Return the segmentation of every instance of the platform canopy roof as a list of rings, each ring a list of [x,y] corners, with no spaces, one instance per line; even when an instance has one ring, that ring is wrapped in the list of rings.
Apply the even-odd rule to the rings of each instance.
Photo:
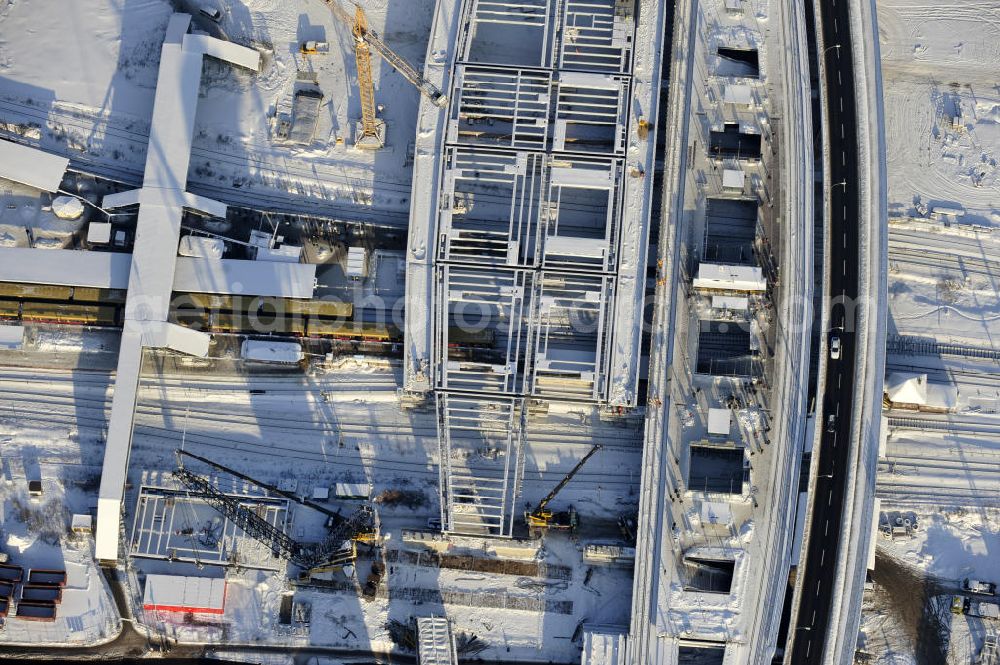
[[[58,190],[69,163],[68,159],[34,148],[6,140],[0,139],[0,177],[48,192],[54,192]]]

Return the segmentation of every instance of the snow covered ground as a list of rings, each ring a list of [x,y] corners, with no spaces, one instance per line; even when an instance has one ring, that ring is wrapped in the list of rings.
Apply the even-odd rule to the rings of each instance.
[[[189,179],[225,201],[255,201],[263,208],[297,204],[306,199],[322,204],[319,210],[327,213],[370,212],[373,208],[403,215],[409,208],[410,178],[407,155],[414,136],[418,91],[376,55],[372,61],[377,101],[388,126],[388,146],[372,153],[353,148],[354,125],[360,115],[352,37],[320,0],[219,2],[226,9],[218,27],[199,16],[203,28],[220,29],[235,42],[262,50],[263,70],[256,77],[207,61],[202,81]],[[82,0],[68,4],[60,0],[0,1],[0,122],[0,128],[15,129],[44,148],[102,168],[109,175],[135,179],[142,173],[160,48],[172,6],[185,9],[187,2],[160,0]],[[374,0],[364,3],[370,26],[400,55],[419,67],[425,53],[434,0]],[[315,80],[324,95],[314,141],[307,146],[273,142],[275,114],[289,112],[294,93],[305,81]],[[300,43],[309,40],[328,41],[330,52],[309,56],[299,53]]]
[[[1000,260],[1000,96],[994,75],[1000,63],[1000,46],[995,38],[1000,22],[1000,1],[948,0],[931,4],[897,0],[876,0],[886,120],[889,219],[888,280],[889,311],[887,372],[918,372],[955,399],[948,412],[917,411],[897,407],[885,410],[876,492],[883,510],[914,514],[921,528],[910,537],[877,540],[880,560],[895,561],[949,591],[964,576],[989,578],[994,574],[1000,540],[996,526],[1000,501],[1000,452],[994,442],[1000,423],[996,402],[1000,389],[995,361],[987,357],[1000,349],[1000,284],[996,283]],[[926,644],[927,631],[912,633],[912,621],[901,608],[902,589],[881,589],[866,602],[860,644],[878,663],[912,663]],[[940,630],[946,641],[947,662],[970,662],[982,644],[983,622],[945,613]],[[952,349],[917,344],[901,352],[900,339],[962,346],[984,357],[961,357]]]
[[[558,535],[549,539],[539,560],[566,572],[550,578],[450,570],[396,560],[377,599],[363,602],[355,591],[300,589],[294,594],[312,605],[311,629],[277,624],[282,596],[293,591],[284,575],[250,568],[228,572],[229,599],[222,623],[206,619],[186,626],[178,615],[139,612],[138,619],[162,635],[189,642],[260,643],[389,650],[385,621],[435,613],[453,618],[456,630],[477,635],[490,646],[489,655],[573,662],[579,646],[570,639],[580,621],[624,625],[628,622],[631,570],[594,565],[592,573],[581,559],[583,543],[617,540],[617,515],[635,511],[639,480],[640,430],[602,421],[592,407],[565,406],[530,421],[523,500],[535,503],[599,440],[605,444],[591,467],[584,468],[559,496],[557,510],[573,503],[584,520],[579,543]],[[295,479],[301,494],[339,482],[372,482],[375,496],[389,489],[411,490],[416,497],[413,506],[381,506],[380,515],[389,550],[403,549],[401,530],[426,528],[428,518],[437,516],[437,437],[433,411],[401,410],[396,393],[402,377],[398,364],[370,366],[349,359],[330,371],[261,375],[172,370],[142,377],[130,469],[131,490],[126,497],[126,529],[130,529],[140,485],[172,483],[169,472],[175,468],[174,449],[182,447],[272,483]],[[55,478],[76,477],[95,484],[103,453],[103,433],[110,404],[110,378],[108,372],[4,366],[0,371],[0,422],[5,464],[42,464]],[[60,332],[36,331],[37,349],[0,353],[0,366],[14,360],[22,365],[52,349],[76,353],[74,364],[87,365],[87,356],[102,356],[102,334],[74,335],[65,329]],[[222,568],[135,558],[133,573],[223,575]],[[308,541],[318,538],[319,514],[302,508],[293,514],[292,536]],[[502,608],[501,603],[559,606],[561,611]],[[133,596],[141,593],[141,580],[129,576]],[[442,592],[440,601],[419,600],[420,594]],[[150,358],[146,368],[161,366],[163,361]],[[364,554],[358,571],[362,580],[367,559]],[[58,480],[53,487],[70,487],[69,480]]]
[[[30,568],[66,570],[67,578],[54,622],[31,621],[18,618],[12,608],[0,635],[0,646],[20,644],[89,645],[104,643],[114,639],[121,629],[118,613],[104,577],[94,559],[92,540],[87,536],[70,533],[70,522],[72,513],[87,514],[96,502],[94,481],[79,464],[55,462],[20,440],[16,418],[0,411],[0,444],[3,448],[0,487],[0,549],[9,556],[8,563],[23,567],[25,580]],[[43,492],[40,497],[28,496],[27,477],[41,476]],[[65,440],[74,441],[73,433],[64,431]]]
[[[1000,510],[993,508],[954,508],[934,511],[918,510],[915,514],[920,528],[912,536],[890,540],[880,537],[877,546],[885,553],[923,570],[929,575],[956,586],[963,578],[968,577],[992,580],[996,573],[995,564],[1000,552]],[[884,513],[888,504],[882,503]]]
[[[996,87],[995,72],[1000,65],[1000,45],[995,38],[1000,26],[1000,3],[995,0],[945,0],[930,4],[899,0],[878,0],[878,16],[886,108],[889,113],[886,123],[889,164],[889,204],[891,213],[914,215],[920,207],[950,206],[964,209],[966,220],[989,225],[1000,225],[1000,175],[997,162],[1000,157],[1000,92]]]
[[[890,334],[917,335],[994,346],[1000,320],[996,275],[1000,262],[1000,241],[995,236],[1000,229],[1000,97],[994,73],[1000,65],[1000,46],[994,36],[1000,24],[1000,1],[946,0],[932,5],[914,4],[906,0],[878,0],[878,21],[885,95],[890,226],[889,273]]]

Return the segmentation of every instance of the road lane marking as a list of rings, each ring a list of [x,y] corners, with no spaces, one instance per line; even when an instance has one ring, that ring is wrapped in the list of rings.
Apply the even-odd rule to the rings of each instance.
[[[828,532],[829,520],[827,519],[824,524],[824,536],[828,536]]]
[[[842,377],[842,373],[838,373],[838,380],[837,385],[838,383],[838,389],[841,388]]]
[[[828,491],[828,506],[832,504],[832,489]],[[824,549],[824,553],[825,555],[825,551]]]
[[[842,207],[842,216],[843,220],[847,221],[847,208],[845,203]],[[845,233],[845,238],[846,236],[846,231]]]
[[[844,151],[843,150],[841,154],[842,158],[842,166],[845,166],[846,164],[846,152]]]
[[[836,404],[836,415],[839,416],[839,410],[840,404],[839,400]]]
[[[816,614],[817,614],[816,610],[813,610],[810,626],[814,626],[816,621]]]
[[[820,594],[821,588],[821,580],[817,580],[816,590],[816,594],[817,598]]]
[[[842,85],[841,71],[838,69],[837,73],[838,79],[838,84]]]
[[[838,22],[837,18],[835,16],[834,18],[834,26],[835,32],[838,32],[839,31]]]
[[[845,140],[845,132],[844,127],[841,123],[840,128],[840,133],[842,141],[844,138]]]
[[[847,241],[846,234],[845,232],[842,237],[843,248],[845,248],[846,250],[847,245]]]
[[[843,102],[842,97],[838,97],[839,101],[840,112],[843,112]]]
[[[825,559],[825,549],[821,551],[821,556],[820,567],[822,567],[824,565]]]
[[[846,275],[846,259],[844,259],[843,262],[842,272],[845,277]]]

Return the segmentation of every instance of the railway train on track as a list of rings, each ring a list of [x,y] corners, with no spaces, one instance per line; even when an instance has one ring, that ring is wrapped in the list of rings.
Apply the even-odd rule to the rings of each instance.
[[[330,300],[300,300],[266,297],[232,296],[197,293],[175,293],[171,305],[170,319],[181,325],[212,333],[259,334],[400,344],[403,340],[402,330],[390,323],[355,320],[353,304]],[[102,327],[121,327],[123,318],[125,290],[21,284],[0,281],[0,320]],[[453,346],[491,348],[494,342],[494,330],[468,331],[455,328],[449,332],[449,341]]]

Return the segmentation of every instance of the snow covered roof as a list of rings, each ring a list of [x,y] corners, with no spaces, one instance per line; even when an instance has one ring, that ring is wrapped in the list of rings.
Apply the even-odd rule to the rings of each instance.
[[[254,261],[233,259],[213,260],[188,257],[177,257],[173,288],[178,291],[223,294],[238,294],[294,298],[311,298],[314,290],[316,265],[304,264],[268,261]]]
[[[706,263],[701,263],[698,267],[698,272],[692,284],[696,288],[757,292],[766,291],[766,281],[761,268],[756,266],[734,265]]]
[[[58,189],[69,163],[69,159],[6,140],[0,140],[0,177],[48,192],[56,192]]]
[[[741,84],[730,84],[725,87],[724,100],[727,103],[742,105],[749,105],[752,101],[751,89],[749,85]]]
[[[731,425],[731,413],[729,409],[723,408],[710,408],[708,414],[708,430],[709,434],[729,436]]]
[[[367,276],[367,250],[363,247],[349,247],[347,255],[347,263],[346,274],[349,278],[358,279]]]
[[[722,309],[736,311],[747,311],[749,302],[748,297],[738,296],[712,295],[712,307],[715,309]]]
[[[226,581],[222,578],[213,578],[150,574],[146,578],[143,600],[143,609],[150,610],[222,614],[224,610],[226,586]]]
[[[94,244],[107,244],[111,242],[112,223],[92,222],[88,225],[87,236],[87,242]]]
[[[701,519],[703,523],[712,524],[728,525],[732,523],[732,513],[730,504],[723,502],[704,501],[701,506]]]
[[[309,264],[238,260],[217,260],[183,256],[177,257],[171,290],[203,293],[298,298],[312,298],[317,266]],[[0,247],[0,281],[119,289],[126,289],[130,285],[129,272],[133,257],[127,253],[25,248],[19,247]]]
[[[22,346],[24,334],[24,330],[23,326],[17,325],[0,325],[0,348],[7,349],[18,349]]]
[[[225,242],[220,239],[188,235],[181,238],[178,250],[180,256],[221,259],[225,251]]]
[[[371,494],[373,486],[369,483],[336,483],[334,491],[336,496],[340,498],[368,498]]]
[[[295,342],[281,342],[246,340],[242,343],[241,352],[241,357],[247,360],[281,363],[298,363],[303,357],[303,351],[301,345]]]
[[[885,391],[890,401],[897,403],[919,405],[925,405],[927,401],[927,375],[912,373],[891,373],[885,382]]]
[[[0,281],[40,284],[67,285],[100,288],[127,288],[131,254],[53,249],[19,248],[1,247],[0,252]]]
[[[745,179],[745,174],[743,170],[739,169],[724,169],[722,183],[724,189],[736,189],[743,190]]]
[[[622,626],[584,626],[581,665],[624,665],[627,639],[627,629]]]
[[[168,322],[158,321],[150,321],[141,323],[142,331],[142,343],[144,347],[167,348],[197,357],[207,357],[211,338],[209,334]]]

